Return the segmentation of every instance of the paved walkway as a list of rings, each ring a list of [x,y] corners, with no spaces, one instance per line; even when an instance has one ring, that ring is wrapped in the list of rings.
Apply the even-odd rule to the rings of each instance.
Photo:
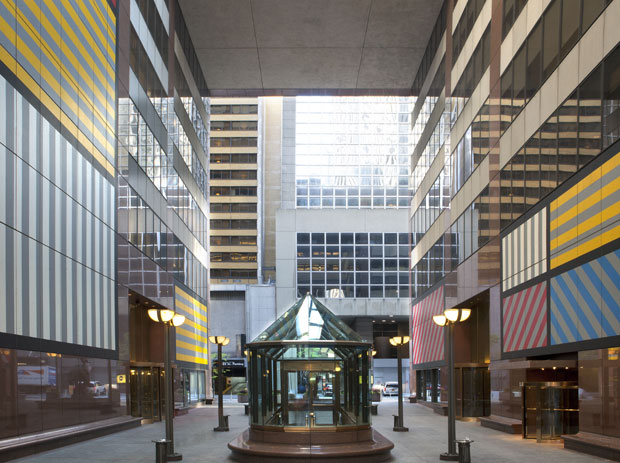
[[[439,454],[447,450],[447,418],[434,413],[428,408],[421,405],[405,403],[405,424],[411,430],[407,433],[396,433],[391,430],[393,423],[392,415],[398,410],[395,396],[380,403],[378,416],[373,416],[373,426],[396,444],[392,453],[394,462],[439,462]],[[164,423],[156,423],[14,461],[22,463],[92,463],[115,462],[150,463],[154,461],[154,445],[151,440],[164,437]],[[481,427],[477,422],[456,422],[457,438],[469,437],[475,441],[471,446],[472,463],[508,462],[520,463],[551,462],[573,463],[584,462],[592,463],[608,461],[573,451],[564,449],[561,444],[538,444],[534,441]],[[217,433],[212,430],[217,422],[217,407],[209,406],[192,410],[189,414],[175,419],[176,450],[184,455],[183,461],[187,463],[212,462],[232,462],[226,444],[247,427],[247,419],[242,406],[235,404],[225,404],[225,413],[230,415],[230,433]]]

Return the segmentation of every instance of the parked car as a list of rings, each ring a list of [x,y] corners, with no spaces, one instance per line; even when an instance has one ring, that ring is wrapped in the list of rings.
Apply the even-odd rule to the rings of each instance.
[[[106,394],[106,390],[105,385],[98,381],[90,381],[89,384],[89,389],[93,395],[97,396],[101,396]]]
[[[398,395],[398,383],[396,382],[386,382],[383,388],[383,395],[386,396]]]

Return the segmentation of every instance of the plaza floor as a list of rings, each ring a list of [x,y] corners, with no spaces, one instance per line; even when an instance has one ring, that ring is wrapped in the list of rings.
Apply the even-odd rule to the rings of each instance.
[[[447,418],[440,416],[423,405],[404,403],[405,424],[411,430],[406,433],[396,433],[392,431],[393,420],[392,415],[398,411],[396,397],[386,398],[379,404],[379,416],[373,416],[373,426],[394,443],[393,462],[439,462],[439,454],[447,450]],[[164,437],[164,423],[156,423],[24,458],[13,461],[23,463],[85,463],[116,462],[149,463],[154,461],[154,444],[150,441]],[[534,441],[482,427],[476,422],[456,422],[457,439],[468,437],[475,441],[471,448],[472,462],[479,463],[491,462],[546,463],[560,461],[567,463],[608,461],[588,455],[564,449],[561,444],[538,444]],[[175,450],[183,454],[183,461],[188,463],[211,462],[233,462],[226,444],[246,428],[248,422],[242,406],[232,402],[225,402],[225,413],[229,415],[230,432],[219,433],[212,431],[217,422],[217,406],[210,406],[194,409],[188,414],[175,419]]]

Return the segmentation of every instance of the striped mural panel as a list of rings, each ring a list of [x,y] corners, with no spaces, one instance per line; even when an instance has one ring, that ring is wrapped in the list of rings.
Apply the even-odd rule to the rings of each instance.
[[[443,360],[444,356],[444,331],[443,327],[437,326],[432,319],[433,315],[443,314],[444,308],[444,288],[442,286],[414,306],[413,305],[411,319],[412,323],[411,332],[412,364],[414,365]]]
[[[551,279],[550,288],[551,322],[551,341],[553,345],[620,335],[620,249],[561,274]]]
[[[176,360],[183,361],[203,365],[208,365],[208,340],[207,321],[208,319],[207,308],[202,302],[178,286],[175,286],[175,311],[182,314],[186,317],[185,323],[181,326],[176,328]]]
[[[502,299],[503,317],[503,352],[510,352],[547,346],[547,283],[545,281]]]
[[[552,202],[550,206],[550,267],[555,268],[573,260],[620,237],[620,153],[618,153]]]
[[[41,103],[105,170],[114,176],[115,130],[116,28],[116,17],[107,0],[82,1],[78,0],[0,0],[0,60],[30,91]]]
[[[505,291],[524,283],[538,276],[547,271],[547,220],[546,209],[542,209],[502,239],[501,251],[502,259],[502,289]]]

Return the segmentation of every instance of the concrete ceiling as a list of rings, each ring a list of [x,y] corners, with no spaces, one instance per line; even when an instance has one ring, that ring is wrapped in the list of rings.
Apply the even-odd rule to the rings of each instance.
[[[211,95],[220,96],[324,94],[399,95],[408,94],[442,4],[442,0],[180,0],[180,5]]]

